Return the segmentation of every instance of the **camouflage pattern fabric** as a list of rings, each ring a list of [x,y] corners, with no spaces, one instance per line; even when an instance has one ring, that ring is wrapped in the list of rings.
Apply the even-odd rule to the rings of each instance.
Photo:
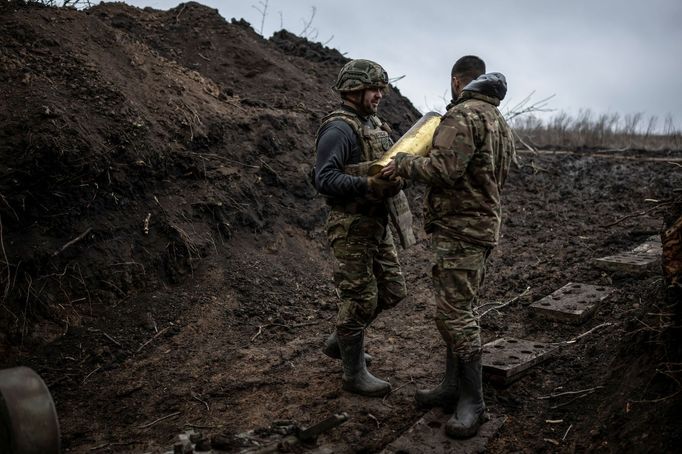
[[[469,358],[480,352],[480,330],[477,318],[472,309],[485,276],[485,264],[491,249],[498,243],[501,220],[501,207],[500,194],[508,173],[515,151],[512,132],[497,108],[501,99],[489,94],[506,92],[505,78],[496,76],[485,79],[475,87],[478,91],[464,91],[442,119],[434,134],[431,152],[425,157],[399,153],[395,159],[397,175],[429,185],[425,200],[425,230],[431,233],[436,260],[432,271],[437,310],[436,324],[445,342],[453,352]],[[486,90],[486,84],[499,82],[501,86]]]
[[[390,127],[385,123],[376,115],[371,115],[366,123],[363,123],[359,117],[351,112],[339,108],[323,117],[318,132],[327,124],[340,119],[348,123],[356,133],[358,137],[362,139],[360,145],[363,151],[364,163],[353,163],[350,165],[358,165],[365,164],[365,170],[363,174],[366,175],[372,161],[380,158],[393,144],[393,142],[389,135]],[[360,175],[356,172],[352,174]]]
[[[360,198],[355,203],[337,207],[333,205],[326,223],[327,236],[336,260],[334,280],[340,298],[337,328],[342,333],[366,328],[381,311],[394,307],[406,296],[405,280],[401,270],[395,245],[388,223],[388,212],[384,202],[372,203]],[[353,129],[360,140],[365,161],[354,165],[346,166],[345,172],[351,174],[359,170],[369,168],[365,164],[379,158],[393,143],[388,133],[388,127],[375,115],[370,116],[368,123],[363,123],[360,118],[345,110],[337,110],[325,117],[321,124],[340,118],[347,122]],[[359,212],[349,209],[349,205],[355,205]]]
[[[362,138],[364,162],[345,166],[344,172],[350,175],[359,176],[368,176],[371,165],[385,153],[394,144],[389,135],[390,127],[374,115],[370,117],[369,122],[373,127],[361,123],[358,117],[344,110],[337,110],[323,118],[323,125],[340,117],[347,121],[355,131],[357,136]],[[416,243],[412,227],[412,215],[406,196],[402,190],[396,196],[383,202],[398,235],[402,248],[407,249]]]
[[[427,157],[421,157],[400,153],[395,158],[397,172],[400,176],[429,185],[424,207],[425,227],[428,233],[436,226],[448,230],[454,235],[466,241],[492,247],[498,242],[501,219],[500,193],[515,152],[512,131],[496,107],[499,103],[498,99],[479,93],[464,91],[454,106],[444,116],[434,135],[432,149]]]
[[[385,218],[360,214],[350,214],[331,209],[326,224],[326,230],[331,247],[337,262],[334,279],[340,299],[337,327],[341,332],[362,329],[369,325],[381,311],[394,307],[406,296],[406,287],[390,229]]]
[[[345,64],[340,71],[335,82],[334,89],[338,92],[350,92],[370,88],[383,88],[387,86],[389,81],[387,73],[382,66],[375,62],[369,60],[359,59],[355,59]]]
[[[435,259],[432,270],[432,274],[436,307],[436,325],[442,337],[453,352],[465,359],[475,356],[480,352],[481,347],[479,322],[472,309],[476,304],[478,291],[485,277],[485,264],[492,248],[465,242],[453,237],[439,228],[432,236],[432,247]]]

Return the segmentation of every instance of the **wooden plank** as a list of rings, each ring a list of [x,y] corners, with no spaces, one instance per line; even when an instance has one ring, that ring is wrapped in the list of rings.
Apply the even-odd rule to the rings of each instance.
[[[577,324],[583,322],[592,315],[599,305],[615,291],[615,289],[605,286],[577,283],[569,283],[547,296],[530,305],[531,311],[537,315],[545,318],[562,322]]]
[[[501,338],[488,343],[483,346],[483,352],[482,361],[484,377],[491,382],[506,385],[519,378],[535,365],[547,359],[558,349],[557,345],[550,344],[528,340],[512,338]]]
[[[594,263],[598,268],[610,271],[616,271],[637,274],[642,273],[656,269],[660,265],[662,250],[660,239],[658,237],[652,236],[647,241],[628,252],[625,252],[601,258],[595,259]]]
[[[449,453],[476,454],[485,452],[487,444],[503,425],[506,420],[506,416],[491,416],[489,421],[485,422],[480,428],[476,436],[469,439],[459,440],[448,437],[445,432],[445,425],[452,415],[444,413],[441,409],[436,408],[428,412],[399,437],[387,446],[381,453],[386,454],[442,454]]]

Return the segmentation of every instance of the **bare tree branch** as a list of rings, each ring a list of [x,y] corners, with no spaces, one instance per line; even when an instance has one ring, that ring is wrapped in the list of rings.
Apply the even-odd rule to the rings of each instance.
[[[255,5],[251,5],[252,7],[253,8],[257,10],[261,15],[261,22],[259,32],[260,35],[263,35],[264,23],[267,13],[269,0],[264,0],[266,1],[259,1],[259,3],[260,7],[259,7]]]
[[[509,121],[516,117],[527,114],[537,112],[546,112],[553,111],[553,109],[547,107],[549,101],[556,96],[554,94],[528,105],[535,92],[534,90],[525,98],[514,106],[506,110],[504,116],[507,121]]]
[[[299,37],[309,38],[311,33],[318,32],[313,28],[311,28],[316,12],[316,7],[312,5],[311,9],[311,13],[310,17],[307,21],[303,19],[302,20],[304,26],[303,29],[299,35]]]

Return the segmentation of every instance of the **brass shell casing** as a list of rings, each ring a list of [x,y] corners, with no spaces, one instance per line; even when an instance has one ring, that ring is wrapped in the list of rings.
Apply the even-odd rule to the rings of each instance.
[[[380,158],[371,165],[368,172],[370,176],[378,173],[384,167],[385,167],[396,154],[402,152],[419,156],[426,156],[432,147],[432,141],[434,133],[441,120],[441,114],[431,111],[425,114]]]

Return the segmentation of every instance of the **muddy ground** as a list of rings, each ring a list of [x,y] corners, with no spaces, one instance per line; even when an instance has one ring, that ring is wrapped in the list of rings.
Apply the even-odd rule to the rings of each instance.
[[[335,322],[336,296],[331,281],[333,264],[321,229],[326,207],[307,181],[316,125],[337,100],[329,88],[346,56],[283,31],[266,41],[243,21],[226,21],[213,10],[191,2],[169,11],[141,10],[121,4],[104,4],[82,12],[11,5],[0,6],[0,238],[2,242],[0,325],[0,367],[31,366],[45,379],[57,404],[66,452],[160,452],[171,449],[174,437],[191,427],[204,432],[218,449],[234,452],[281,436],[287,426],[306,427],[336,412],[348,412],[350,421],[320,437],[317,445],[338,453],[379,452],[422,416],[411,401],[415,388],[439,382],[445,351],[433,322],[428,238],[421,229],[421,186],[409,188],[419,243],[399,254],[407,276],[410,298],[381,316],[368,331],[368,351],[376,358],[370,370],[392,382],[395,391],[384,399],[363,398],[340,391],[341,364],[322,355],[319,348]],[[662,209],[653,209],[682,186],[679,152],[520,152],[505,189],[503,236],[491,259],[480,303],[515,301],[482,317],[483,341],[510,336],[560,344],[596,328],[506,388],[485,384],[485,397],[492,413],[507,416],[506,424],[488,446],[488,452],[669,452],[680,443],[680,337],[657,269],[638,276],[598,270],[592,260],[633,248],[662,229]],[[578,327],[535,318],[527,306],[569,282],[609,285],[618,290],[588,321]],[[394,88],[381,107],[397,138],[421,116]]]

